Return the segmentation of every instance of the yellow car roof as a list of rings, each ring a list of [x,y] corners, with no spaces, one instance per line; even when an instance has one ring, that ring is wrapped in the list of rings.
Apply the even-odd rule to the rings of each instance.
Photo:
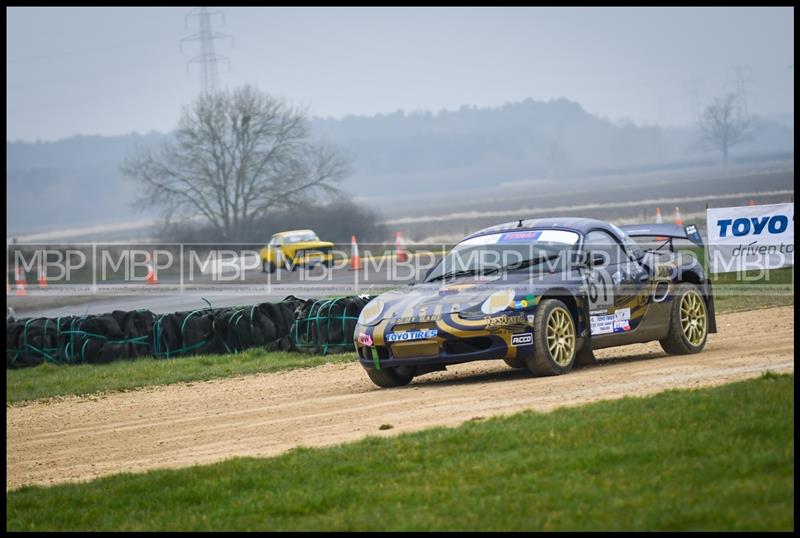
[[[274,234],[274,236],[279,236],[291,234],[304,233],[311,233],[315,235],[317,234],[312,230],[310,229],[301,229],[299,230],[294,230],[279,232]]]

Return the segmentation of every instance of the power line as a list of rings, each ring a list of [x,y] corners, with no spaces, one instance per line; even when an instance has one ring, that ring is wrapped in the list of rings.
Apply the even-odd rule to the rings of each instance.
[[[207,95],[218,92],[219,87],[219,78],[217,63],[226,61],[230,70],[230,59],[226,57],[217,55],[214,48],[214,40],[230,38],[233,47],[233,36],[214,31],[211,24],[211,16],[216,15],[222,16],[223,25],[225,21],[223,12],[218,11],[210,11],[205,6],[194,10],[186,16],[185,23],[188,28],[188,21],[190,17],[198,17],[199,31],[180,40],[181,52],[184,41],[200,41],[200,54],[190,59],[187,63],[187,74],[192,63],[198,63],[201,67],[201,95]]]
[[[167,41],[163,39],[155,39],[140,40],[142,39],[103,45],[99,47],[94,47],[68,51],[62,51],[16,58],[7,59],[8,64],[54,59],[70,56],[103,53],[109,50],[114,50],[126,48],[132,48],[147,43],[151,44],[155,42]]]
[[[735,67],[735,80],[737,103],[737,113],[740,121],[748,120],[749,116],[746,82],[747,83],[751,82],[745,79],[744,71],[745,67],[741,64],[737,64]]]
[[[689,92],[691,107],[691,117],[693,122],[697,122],[699,118],[700,108],[700,93],[698,88],[697,77],[693,77],[690,82],[690,92]]]

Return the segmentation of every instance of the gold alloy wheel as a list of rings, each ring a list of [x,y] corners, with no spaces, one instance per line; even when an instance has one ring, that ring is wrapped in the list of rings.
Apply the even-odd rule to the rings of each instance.
[[[680,310],[681,327],[684,335],[689,343],[694,346],[699,346],[705,337],[707,329],[707,318],[705,305],[703,300],[698,292],[691,290],[684,294],[681,301]]]
[[[575,327],[571,316],[568,311],[560,307],[556,307],[551,312],[548,319],[546,332],[547,344],[552,359],[560,366],[566,366],[572,358],[575,346]]]

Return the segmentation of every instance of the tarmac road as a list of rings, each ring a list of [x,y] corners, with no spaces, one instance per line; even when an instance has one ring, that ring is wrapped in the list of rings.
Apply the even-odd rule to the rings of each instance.
[[[7,304],[13,308],[17,317],[54,317],[71,315],[100,314],[118,310],[148,309],[156,313],[183,311],[207,307],[206,299],[215,307],[221,307],[279,301],[290,295],[307,298],[336,295],[375,294],[392,287],[404,286],[416,279],[422,279],[428,267],[420,267],[413,274],[409,268],[393,270],[387,263],[379,270],[367,265],[361,271],[353,271],[346,267],[299,269],[291,272],[283,270],[268,275],[258,270],[244,271],[242,279],[228,280],[234,276],[230,273],[201,275],[181,288],[179,278],[173,275],[160,278],[157,284],[123,284],[104,286],[95,294],[91,294],[91,285],[83,285],[80,292],[69,291],[64,287],[53,285],[43,290],[36,289],[35,285],[30,285],[25,297],[7,296]]]

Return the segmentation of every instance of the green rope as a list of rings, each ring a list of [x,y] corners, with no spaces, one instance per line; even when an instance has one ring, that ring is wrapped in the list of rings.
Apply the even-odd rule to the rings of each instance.
[[[294,333],[295,347],[302,350],[310,348],[319,349],[324,356],[333,350],[343,349],[350,349],[353,344],[348,335],[347,328],[348,321],[356,322],[359,317],[348,315],[346,304],[342,309],[342,313],[338,315],[332,314],[333,309],[343,301],[346,297],[335,297],[325,300],[314,300],[306,311],[306,315],[296,320]],[[342,333],[342,341],[330,341],[333,327],[340,322]],[[316,336],[312,333],[316,329]]]

